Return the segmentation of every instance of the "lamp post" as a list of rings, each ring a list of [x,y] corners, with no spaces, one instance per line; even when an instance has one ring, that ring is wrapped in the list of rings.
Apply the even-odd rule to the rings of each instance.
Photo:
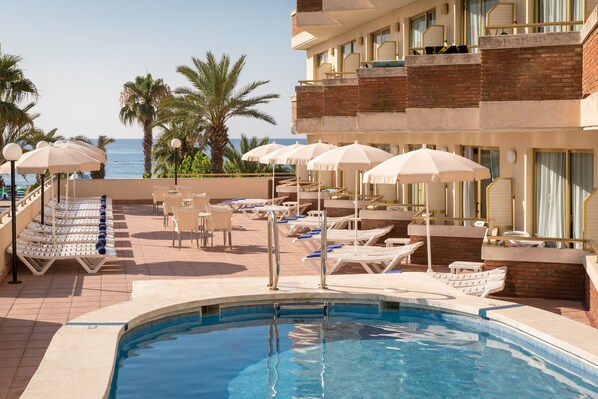
[[[11,166],[11,216],[12,238],[12,280],[7,283],[12,284],[19,284],[22,282],[17,280],[17,258],[16,213],[16,179],[15,162],[22,156],[22,150],[18,144],[10,143],[3,148],[3,155],[6,160],[10,162]]]
[[[45,213],[45,202],[44,198],[45,190],[45,172],[40,175],[41,179],[41,225],[45,224],[45,219],[44,221]],[[41,141],[36,144],[36,149],[39,149],[45,147],[49,145],[49,143],[45,141]]]
[[[171,140],[170,145],[174,150],[175,160],[175,167],[174,171],[175,181],[175,188],[178,183],[178,176],[177,172],[178,168],[178,150],[181,146],[181,141],[177,138]]]

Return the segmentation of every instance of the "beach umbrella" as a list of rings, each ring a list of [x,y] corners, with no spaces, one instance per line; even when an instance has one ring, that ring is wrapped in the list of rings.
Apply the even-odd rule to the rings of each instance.
[[[255,148],[243,154],[241,159],[244,161],[248,161],[259,162],[261,157],[269,153],[285,147],[284,145],[278,144],[276,142],[272,142]],[[275,174],[275,168],[273,168],[272,191],[272,198],[275,198],[275,180],[274,182]]]
[[[267,164],[272,165],[273,171],[273,198],[275,198],[275,183],[274,185],[275,168],[277,164],[284,164],[284,155],[291,151],[304,147],[304,144],[299,144],[301,143],[297,142],[291,145],[280,148],[260,157],[259,162],[263,164]],[[297,185],[297,190],[299,189],[298,177],[296,173]],[[296,195],[298,196],[298,190]]]
[[[106,163],[107,160],[105,151],[102,150],[90,144],[86,143],[82,141],[72,139],[68,141],[59,141],[53,145],[62,148],[70,149],[84,154],[96,160],[100,163]],[[73,181],[73,197],[77,196],[76,195],[76,183],[77,182]],[[67,203],[68,201],[68,190],[69,180],[67,175]]]
[[[429,183],[440,182],[446,183],[451,182],[469,181],[486,179],[491,177],[489,169],[475,162],[454,153],[429,149],[424,146],[422,149],[411,151],[394,157],[373,168],[364,174],[363,181],[367,183],[387,184],[406,183],[425,183],[425,200],[428,272],[432,271],[431,262],[430,225],[428,203],[428,189]]]
[[[318,156],[307,163],[307,169],[312,170],[337,171],[335,170],[351,171],[355,171],[355,200],[354,204],[355,210],[355,239],[354,244],[357,246],[358,201],[359,172],[364,171],[376,166],[392,157],[390,153],[374,147],[360,144],[356,141],[352,144],[335,148]]]
[[[307,165],[308,162],[317,157],[337,147],[330,144],[324,143],[320,140],[316,143],[309,144],[286,153],[280,159],[283,163],[298,165]],[[317,205],[318,215],[320,215],[321,189],[321,171],[318,171],[318,186]],[[299,198],[297,200],[299,204]]]
[[[52,176],[53,183],[53,174],[58,173],[70,173],[82,170],[88,171],[99,169],[100,163],[96,160],[80,152],[52,145],[48,145],[25,153],[16,163],[17,172],[21,174],[44,174],[47,170]],[[55,232],[55,206],[53,200],[52,205],[53,227],[53,236]],[[52,183],[52,196],[54,196],[54,186]]]

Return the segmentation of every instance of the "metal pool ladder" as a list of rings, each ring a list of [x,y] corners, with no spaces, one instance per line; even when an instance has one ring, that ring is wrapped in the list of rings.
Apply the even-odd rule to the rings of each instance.
[[[268,216],[268,251],[269,273],[269,284],[270,290],[278,290],[277,286],[280,272],[280,250],[277,218],[275,211],[269,211]]]

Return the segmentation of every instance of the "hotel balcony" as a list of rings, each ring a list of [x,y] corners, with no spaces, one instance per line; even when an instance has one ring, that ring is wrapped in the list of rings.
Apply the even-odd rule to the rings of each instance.
[[[538,33],[514,35],[480,36],[478,53],[453,54],[410,55],[385,67],[376,67],[375,63],[364,64],[353,74],[326,74],[324,79],[316,81],[302,81],[296,88],[294,128],[297,133],[338,133],[466,131],[477,132],[528,130],[580,129],[591,130],[598,128],[598,118],[595,111],[598,107],[598,35],[596,10],[580,32]]]

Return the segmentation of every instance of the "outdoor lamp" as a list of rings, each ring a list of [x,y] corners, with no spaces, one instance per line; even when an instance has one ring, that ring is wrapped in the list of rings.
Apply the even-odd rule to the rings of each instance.
[[[12,244],[12,279],[8,284],[17,284],[21,283],[17,278],[17,245],[16,222],[16,179],[15,162],[22,156],[22,149],[17,143],[9,143],[4,147],[2,152],[5,159],[10,162],[11,168],[11,210]]]
[[[41,225],[45,224],[45,211],[44,213],[45,205],[44,195],[45,193],[45,173],[40,174],[41,182],[41,186],[40,184],[41,190]],[[41,141],[36,144],[36,149],[44,148],[50,145],[47,141]]]
[[[511,149],[507,151],[506,156],[507,161],[509,164],[513,164],[515,163],[517,159],[517,155],[515,150],[513,149]]]
[[[175,160],[175,167],[174,171],[175,179],[175,187],[178,183],[178,177],[177,173],[178,165],[178,150],[181,146],[181,141],[177,138],[171,140],[170,145],[174,150]]]

